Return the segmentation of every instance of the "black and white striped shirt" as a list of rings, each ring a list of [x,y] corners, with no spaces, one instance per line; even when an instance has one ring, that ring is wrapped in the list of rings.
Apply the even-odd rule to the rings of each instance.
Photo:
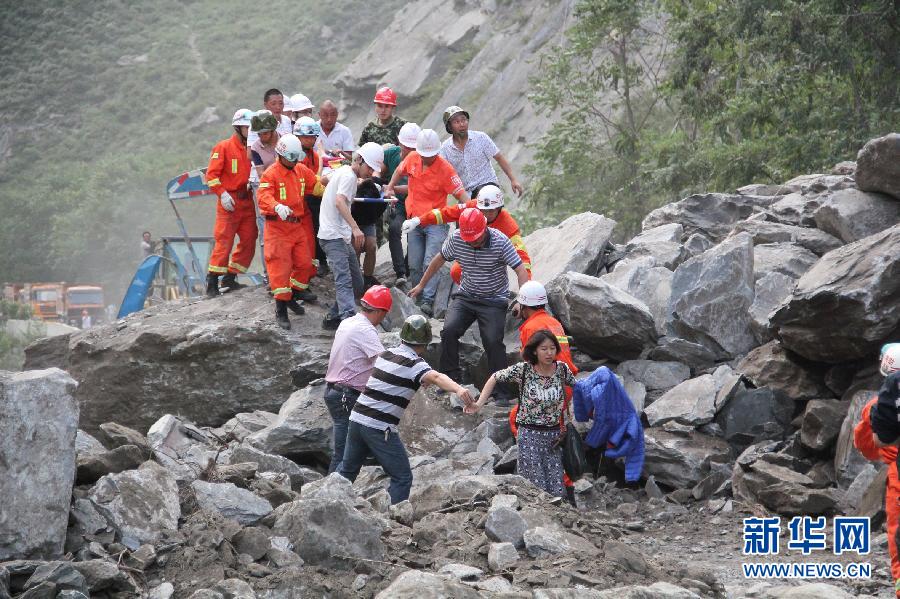
[[[458,230],[453,232],[445,241],[441,251],[443,258],[448,261],[458,261],[462,269],[461,288],[464,293],[476,298],[503,301],[508,301],[509,287],[508,278],[506,270],[507,266],[514,269],[521,265],[522,261],[510,240],[498,230],[487,227],[488,237],[482,247],[474,248],[462,240]]]
[[[421,379],[433,369],[409,346],[401,344],[397,347],[388,349],[379,355],[375,362],[373,371],[367,382],[365,390],[357,399],[349,418],[352,421],[379,430],[396,429],[410,400],[421,385]]]

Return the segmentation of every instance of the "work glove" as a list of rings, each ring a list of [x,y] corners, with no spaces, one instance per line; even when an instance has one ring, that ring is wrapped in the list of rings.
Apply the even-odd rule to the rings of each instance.
[[[401,228],[402,234],[408,234],[417,227],[418,227],[421,221],[419,217],[414,217],[404,221]]]
[[[291,209],[285,205],[279,203],[275,205],[274,210],[283,222],[292,214],[292,209]]]
[[[220,202],[222,206],[226,211],[233,212],[235,207],[235,202],[233,198],[227,191],[223,191],[220,197]]]

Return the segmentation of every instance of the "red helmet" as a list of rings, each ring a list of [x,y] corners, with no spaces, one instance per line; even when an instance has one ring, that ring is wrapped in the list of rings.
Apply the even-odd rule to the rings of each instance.
[[[390,311],[392,306],[392,296],[390,290],[386,287],[382,285],[374,285],[368,289],[360,300],[372,308],[386,311]]]
[[[483,213],[477,208],[466,208],[461,214],[458,220],[458,224],[460,235],[463,241],[472,242],[480,238],[487,228],[487,220]]]
[[[383,87],[378,89],[374,97],[374,103],[377,103],[395,106],[397,105],[397,95],[390,87]]]

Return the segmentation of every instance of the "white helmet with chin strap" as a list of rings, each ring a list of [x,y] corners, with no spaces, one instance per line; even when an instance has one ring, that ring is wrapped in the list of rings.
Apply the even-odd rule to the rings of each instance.
[[[280,137],[275,147],[275,153],[290,162],[297,162],[305,157],[305,153],[302,148],[299,140],[294,134],[287,134]]]
[[[542,306],[547,304],[547,294],[544,286],[538,281],[531,280],[524,283],[520,288],[517,297],[517,301],[521,306],[532,307]]]
[[[500,208],[504,206],[503,192],[498,186],[491,184],[486,184],[478,192],[476,200],[478,208],[482,210]]]
[[[881,348],[880,363],[880,373],[884,376],[888,376],[895,372],[900,371],[900,343],[887,343]]]
[[[252,117],[256,115],[254,112],[248,109],[238,109],[234,114],[232,124],[234,126],[250,126]]]

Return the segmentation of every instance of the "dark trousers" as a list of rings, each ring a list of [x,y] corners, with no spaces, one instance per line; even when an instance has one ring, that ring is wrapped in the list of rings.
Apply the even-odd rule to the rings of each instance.
[[[388,240],[392,263],[395,274],[399,277],[407,277],[409,273],[402,245],[402,225],[406,217],[405,204],[405,200],[400,200],[396,204],[386,215],[388,222]]]
[[[383,431],[350,421],[344,455],[338,471],[340,475],[354,482],[366,457],[372,455],[391,479],[388,491],[393,505],[409,498],[413,477],[407,453],[398,433],[394,431]]]
[[[336,387],[329,384],[326,390],[324,398],[333,422],[333,452],[328,470],[329,474],[336,471],[340,465],[344,454],[350,413],[359,395],[358,391],[341,387]]]
[[[322,198],[311,195],[306,195],[305,199],[311,213],[313,222],[313,226],[316,237],[315,241],[316,245],[315,254],[315,259],[317,259],[321,265],[326,265],[326,257],[325,253],[321,247],[317,236],[319,229],[319,224],[320,210]]]
[[[460,382],[461,372],[459,361],[459,340],[469,327],[477,320],[487,359],[489,368],[492,373],[507,367],[506,347],[503,340],[507,307],[498,303],[476,299],[461,292],[454,295],[447,311],[441,337],[440,370],[455,381]],[[512,395],[506,385],[498,383],[495,394],[499,398],[509,399]]]

